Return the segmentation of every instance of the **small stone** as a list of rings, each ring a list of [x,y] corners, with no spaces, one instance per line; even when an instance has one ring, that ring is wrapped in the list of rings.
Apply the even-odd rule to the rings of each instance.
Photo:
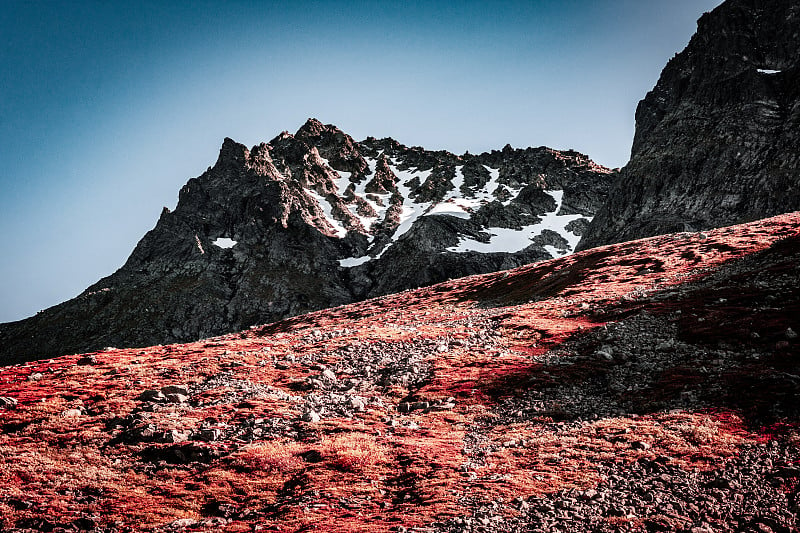
[[[145,426],[136,430],[135,435],[139,440],[144,441],[148,441],[153,439],[156,433],[157,429],[153,424],[149,424]]]
[[[415,402],[415,403],[411,405],[411,410],[422,410],[430,408],[430,403],[426,401],[421,401],[419,402]]]
[[[79,409],[67,409],[61,413],[61,417],[65,418],[76,417],[80,416],[84,413]]]
[[[189,396],[189,391],[187,386],[181,385],[168,385],[170,386],[165,386],[161,388],[161,393],[165,395],[173,394],[177,394],[187,396]]]
[[[651,446],[649,443],[642,441],[635,441],[631,443],[631,447],[632,449],[641,450],[647,450],[651,448]]]
[[[179,443],[187,441],[189,438],[189,434],[187,433],[176,430],[166,431],[164,435],[163,441],[167,443]]]
[[[358,412],[362,412],[365,410],[365,406],[363,401],[362,399],[353,397],[350,401],[350,405],[352,409]]]
[[[150,389],[143,391],[139,396],[140,401],[160,401],[165,399],[165,395],[161,391],[154,389]]]
[[[196,437],[200,440],[208,442],[212,442],[218,440],[221,435],[221,431],[218,429],[202,429]]]
[[[323,379],[324,380],[332,382],[336,382],[337,378],[335,374],[332,370],[328,369],[325,369],[320,375]]]
[[[316,412],[312,410],[305,412],[302,416],[302,420],[308,422],[315,423],[320,421],[321,420],[321,416]]]
[[[411,404],[408,402],[401,402],[398,406],[398,411],[402,413],[406,413],[411,411]]]
[[[84,357],[83,357],[76,362],[77,365],[85,366],[88,365],[93,365],[97,364],[97,360],[95,356],[93,355],[89,355]]]
[[[37,372],[29,375],[28,380],[29,381],[39,381],[43,378],[43,374]]]
[[[180,519],[177,519],[167,525],[174,529],[185,529],[194,526],[197,522],[195,520],[188,518],[184,518]]]
[[[165,397],[166,401],[170,403],[177,403],[182,404],[188,402],[188,398],[186,395],[174,393],[176,394],[167,394]]]
[[[584,490],[583,497],[588,500],[592,500],[598,497],[599,493],[595,490],[593,489],[589,489],[585,491]]]
[[[798,334],[790,327],[788,329],[787,327],[785,334],[786,338],[792,340],[797,338]]]
[[[609,361],[607,362],[613,361],[613,355],[607,351],[601,350],[599,350],[594,353],[595,358],[601,361]]]
[[[15,398],[8,397],[4,397],[0,396],[0,407],[3,407],[8,409],[12,409],[16,407],[19,401]]]

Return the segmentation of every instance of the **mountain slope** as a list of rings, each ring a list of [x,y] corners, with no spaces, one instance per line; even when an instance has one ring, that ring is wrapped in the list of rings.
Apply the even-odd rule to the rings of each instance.
[[[609,246],[504,272],[476,276],[297,317],[249,331],[190,344],[106,351],[0,368],[0,529],[7,531],[90,530],[101,531],[400,531],[431,532],[492,531],[793,531],[798,529],[800,404],[798,366],[800,319],[800,212],[701,234],[683,233]]]
[[[580,249],[674,231],[699,230],[753,220],[800,209],[800,35],[800,4],[795,0],[758,1],[748,0],[729,0],[699,20],[698,29],[685,50],[669,61],[654,89],[640,103],[636,112],[636,129],[631,158],[611,190],[607,204],[598,213],[580,244]]]
[[[559,152],[545,148],[518,150],[510,148],[479,155],[459,155],[407,147],[391,139],[356,141],[335,127],[310,119],[293,135],[286,132],[251,149],[226,138],[215,165],[183,186],[174,212],[165,208],[156,226],[142,238],[123,267],[73,299],[23,321],[0,325],[0,359],[10,362],[97,349],[107,346],[142,346],[203,338],[315,310],[477,273],[495,271],[570,253],[605,196],[613,174],[576,152]]]

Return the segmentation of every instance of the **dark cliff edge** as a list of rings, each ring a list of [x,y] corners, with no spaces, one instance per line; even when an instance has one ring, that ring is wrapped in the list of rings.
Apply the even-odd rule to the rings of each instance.
[[[697,31],[684,51],[668,62],[655,88],[639,103],[636,113],[636,131],[630,160],[610,190],[608,202],[601,208],[577,248],[582,249],[677,231],[693,231],[745,222],[800,209],[800,69],[800,3],[796,0],[730,0],[700,18]]]

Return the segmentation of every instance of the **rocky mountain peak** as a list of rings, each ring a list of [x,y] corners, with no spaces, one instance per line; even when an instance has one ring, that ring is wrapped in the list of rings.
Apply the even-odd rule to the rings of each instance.
[[[217,161],[214,166],[233,165],[244,163],[249,157],[250,153],[246,146],[233,140],[233,139],[226,137],[221,145]]]
[[[364,190],[368,193],[385,194],[396,190],[397,177],[392,171],[389,166],[385,155],[381,154],[376,161],[372,179],[367,184]]]
[[[214,166],[182,187],[176,209],[163,211],[155,227],[142,238],[123,267],[86,290],[81,296],[22,322],[0,326],[0,353],[52,355],[107,346],[132,346],[191,340],[237,330],[302,313],[476,273],[492,271],[569,254],[603,201],[613,175],[579,154],[542,149],[510,150],[463,156],[403,144],[391,138],[369,138],[359,142],[335,126],[311,118],[293,134],[283,133],[250,149],[226,137]]]
[[[800,5],[794,0],[759,2],[751,0],[729,0],[699,19],[697,32],[683,51],[668,62],[655,88],[639,103],[636,112],[636,131],[630,160],[610,192],[607,205],[601,209],[580,245],[584,248],[668,232],[704,229],[753,220],[800,209],[800,71]]]

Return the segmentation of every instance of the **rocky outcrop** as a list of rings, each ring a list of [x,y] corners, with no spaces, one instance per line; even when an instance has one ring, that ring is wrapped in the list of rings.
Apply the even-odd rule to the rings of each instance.
[[[668,62],[655,88],[640,102],[636,114],[636,131],[630,163],[622,170],[609,195],[608,203],[600,210],[580,244],[583,249],[672,231],[697,230],[753,220],[800,209],[800,29],[800,4],[795,0],[758,1],[754,0],[729,0],[699,20],[698,29],[685,50]]]
[[[234,331],[307,312],[468,275],[499,270],[570,253],[606,195],[613,173],[575,152],[559,152],[545,148],[505,149],[477,155],[409,148],[391,139],[356,141],[336,127],[311,119],[293,135],[287,132],[250,149],[226,138],[214,166],[182,187],[175,211],[164,209],[154,229],[143,237],[124,266],[75,298],[22,321],[0,325],[0,355],[3,363],[99,349],[107,346],[128,347],[188,341]]]

